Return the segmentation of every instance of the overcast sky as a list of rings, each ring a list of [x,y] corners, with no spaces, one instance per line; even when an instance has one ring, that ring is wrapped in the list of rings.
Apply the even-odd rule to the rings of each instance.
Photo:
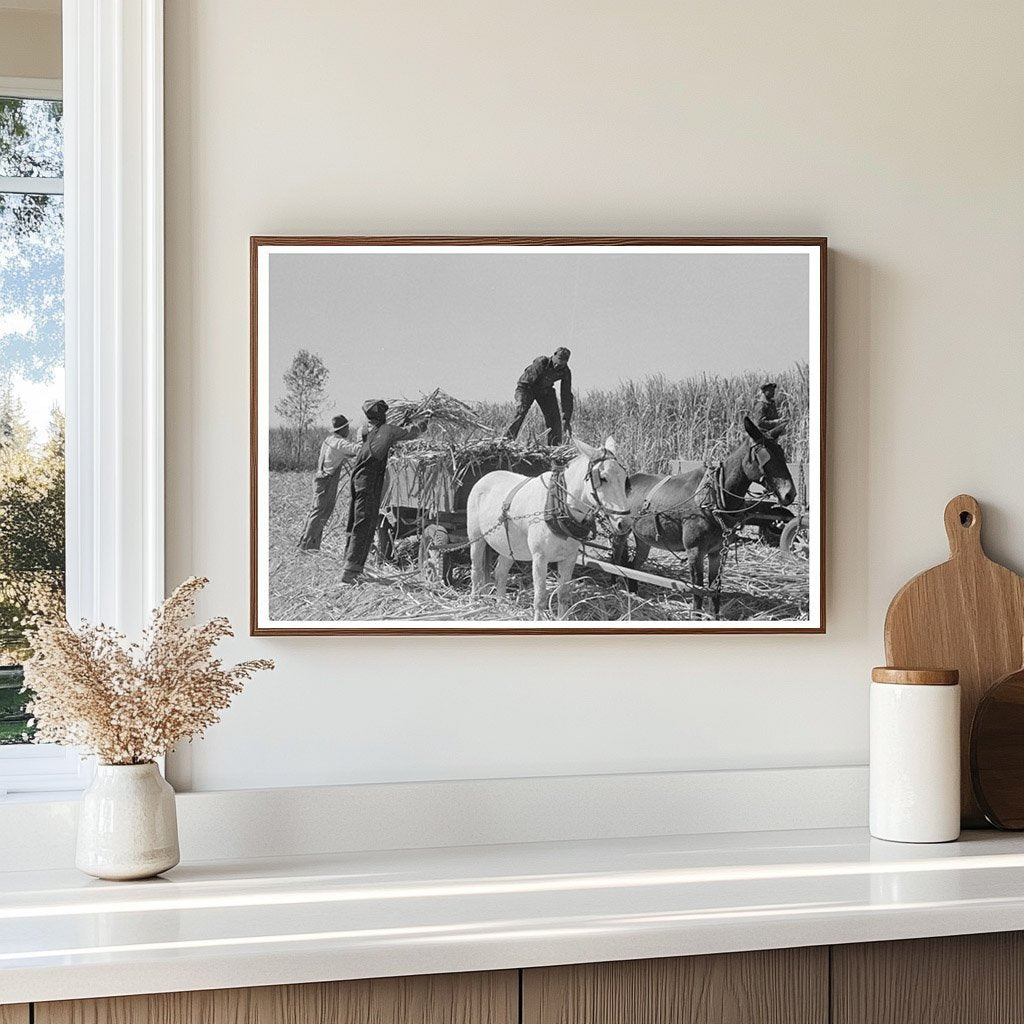
[[[301,347],[320,355],[330,371],[322,422],[337,411],[357,420],[365,398],[414,397],[439,387],[466,401],[511,399],[518,376],[530,361],[562,344],[570,348],[575,392],[612,388],[621,381],[661,373],[675,379],[705,372],[729,375],[753,368],[769,375],[808,358],[808,256],[799,254],[619,253],[407,253],[278,253],[270,252],[270,381],[272,409],[283,393],[282,376]]]

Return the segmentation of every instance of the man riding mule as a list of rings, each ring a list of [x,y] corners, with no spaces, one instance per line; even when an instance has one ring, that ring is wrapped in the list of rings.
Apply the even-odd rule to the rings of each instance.
[[[760,386],[760,394],[755,402],[751,413],[751,417],[756,426],[765,433],[785,428],[786,421],[781,415],[776,398],[777,384],[773,382],[766,382]]]
[[[726,533],[741,521],[744,513],[761,503],[746,496],[751,483],[761,483],[776,495],[780,504],[786,506],[795,501],[796,489],[783,451],[776,438],[784,431],[784,424],[771,431],[761,431],[750,418],[745,416],[742,423],[747,436],[717,467],[701,467],[677,476],[635,474],[629,477],[628,498],[636,547],[630,563],[625,535],[612,538],[613,562],[639,570],[653,547],[686,555],[693,589],[693,608],[698,613],[703,611],[705,558],[707,563],[713,615],[719,617],[721,599],[721,562]],[[629,591],[636,593],[636,582],[628,579]]]
[[[495,571],[496,597],[505,597],[508,575],[514,560],[532,561],[534,590],[533,604],[534,620],[540,619],[547,604],[547,568],[550,561],[558,564],[557,606],[559,619],[566,614],[566,592],[582,543],[591,537],[598,519],[613,536],[627,535],[632,525],[626,494],[627,473],[617,459],[614,438],[608,437],[601,449],[573,440],[579,454],[563,469],[556,469],[534,478],[507,471],[495,471],[482,476],[469,493],[467,512],[468,531],[471,542],[473,596],[479,595],[486,581],[486,554],[488,546],[498,554]]]

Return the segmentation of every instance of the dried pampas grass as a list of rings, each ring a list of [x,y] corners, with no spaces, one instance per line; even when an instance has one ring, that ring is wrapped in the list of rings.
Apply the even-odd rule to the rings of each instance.
[[[193,577],[181,584],[155,612],[140,644],[128,644],[125,635],[107,626],[84,623],[76,630],[62,617],[39,619],[32,639],[34,654],[25,664],[25,688],[34,694],[27,708],[36,720],[35,740],[85,748],[107,764],[120,765],[148,763],[184,739],[195,737],[219,720],[219,716],[253,673],[274,668],[272,660],[251,660],[226,668],[212,652],[218,641],[234,634],[226,618],[217,617],[202,625],[188,626],[198,594],[209,580]]]

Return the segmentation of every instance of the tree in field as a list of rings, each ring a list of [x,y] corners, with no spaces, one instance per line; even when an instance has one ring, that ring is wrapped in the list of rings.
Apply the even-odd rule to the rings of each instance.
[[[320,356],[303,349],[297,353],[283,378],[286,388],[286,395],[275,405],[275,410],[289,425],[292,431],[296,466],[301,465],[306,436],[313,425],[325,398],[325,387],[329,372]]]

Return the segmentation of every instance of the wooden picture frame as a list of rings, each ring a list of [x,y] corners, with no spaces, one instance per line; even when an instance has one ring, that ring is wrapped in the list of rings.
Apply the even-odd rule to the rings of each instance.
[[[825,512],[827,239],[819,237],[255,236],[250,239],[250,629],[252,635],[621,634],[788,634],[825,632]],[[327,441],[330,415],[343,412],[354,426],[362,399],[407,399],[406,414],[437,388],[467,402],[470,438],[481,446],[552,453],[569,464],[564,477],[545,474],[508,499],[525,509],[517,528],[496,476],[469,490],[490,463],[459,467],[442,494],[424,483],[423,466],[460,461],[464,450],[449,421],[435,419],[425,438],[393,446],[374,554],[352,586],[341,581],[360,567],[343,529],[350,487],[343,477],[367,450],[355,433],[350,448]],[[584,542],[558,618],[555,596],[532,617],[530,576],[519,575],[503,602],[488,588],[470,597],[470,571],[460,562],[474,535],[487,534],[480,550],[526,552],[530,530],[543,537],[537,561],[557,550],[565,560],[572,540],[559,532],[567,513],[604,530],[605,546]],[[516,442],[498,442],[514,398],[545,394],[565,365],[548,353],[556,344],[572,349],[571,428],[588,433],[582,452],[537,447],[558,437],[557,417],[537,398]],[[680,560],[715,544],[718,528],[725,554],[716,618],[711,577],[700,588]],[[331,448],[342,452],[335,508],[329,500]],[[320,384],[318,415],[303,418],[302,394]],[[653,561],[635,566],[631,555],[645,537],[655,543]],[[735,480],[749,485],[735,511]],[[781,401],[759,384],[780,381]],[[320,551],[300,551],[313,533]],[[626,556],[609,553],[625,537]],[[748,483],[760,466],[764,483]],[[417,482],[401,489],[410,471]]]

